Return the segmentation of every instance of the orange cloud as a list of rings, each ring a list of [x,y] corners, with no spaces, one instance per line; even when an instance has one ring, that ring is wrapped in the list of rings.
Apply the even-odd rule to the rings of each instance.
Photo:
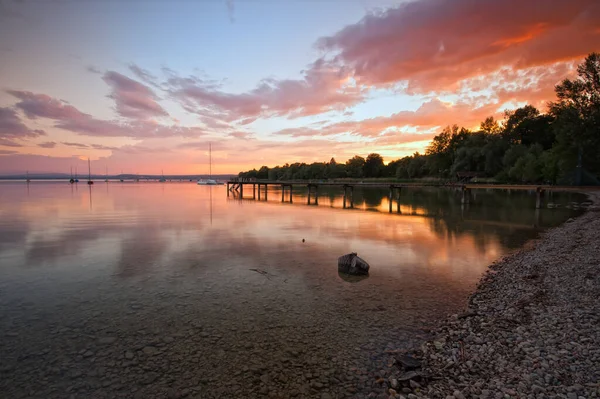
[[[318,48],[336,53],[335,60],[341,65],[352,70],[354,78],[360,83],[368,85],[386,85],[406,81],[410,92],[437,92],[456,89],[459,82],[470,77],[493,72],[505,65],[518,69],[580,58],[597,49],[600,38],[598,31],[600,23],[600,4],[595,0],[528,0],[484,1],[458,0],[422,0],[401,5],[381,13],[368,15],[359,22],[348,26],[332,36],[321,38],[318,42]]]

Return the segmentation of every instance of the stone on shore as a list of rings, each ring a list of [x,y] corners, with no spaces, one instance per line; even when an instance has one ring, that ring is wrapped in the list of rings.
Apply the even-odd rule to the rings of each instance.
[[[342,256],[338,258],[338,271],[344,273],[352,275],[367,275],[370,267],[368,263],[361,258],[357,256],[357,253],[351,253]]]

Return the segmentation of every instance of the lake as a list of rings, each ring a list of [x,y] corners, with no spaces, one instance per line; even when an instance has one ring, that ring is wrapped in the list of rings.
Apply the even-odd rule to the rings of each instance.
[[[389,213],[386,189],[355,189],[354,209],[343,209],[341,189],[319,190],[319,206],[306,205],[306,190],[294,190],[294,204],[281,203],[280,190],[269,191],[268,202],[228,197],[225,186],[198,186],[194,183],[98,182],[91,187],[60,182],[0,182],[0,392],[11,398],[136,398],[363,397],[392,366],[394,353],[419,346],[435,326],[449,314],[463,309],[479,278],[494,260],[525,245],[542,231],[579,213],[565,206],[583,199],[578,194],[554,194],[548,200],[561,207],[536,210],[534,193],[474,190],[470,205],[461,207],[460,193],[451,189],[423,188],[402,189],[399,213]],[[337,257],[353,251],[372,265],[367,279],[337,274]]]

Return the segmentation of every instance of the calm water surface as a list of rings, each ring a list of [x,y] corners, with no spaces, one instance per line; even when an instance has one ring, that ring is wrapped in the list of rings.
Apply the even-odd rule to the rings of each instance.
[[[263,397],[358,397],[375,389],[374,377],[386,375],[394,352],[420,345],[426,331],[449,313],[458,311],[490,263],[536,237],[543,228],[559,224],[576,213],[564,207],[581,196],[556,193],[550,200],[562,207],[536,211],[533,193],[476,191],[471,205],[461,208],[459,194],[449,189],[403,189],[399,213],[390,214],[385,189],[355,190],[355,209],[342,209],[342,189],[321,190],[318,206],[306,206],[305,190],[294,191],[294,204],[281,203],[280,190],[269,191],[268,202],[227,197],[225,186],[209,187],[186,183],[97,183],[92,187],[55,182],[0,183],[0,391],[12,398],[25,397]],[[354,251],[371,264],[370,277],[358,280],[337,274],[337,256]]]

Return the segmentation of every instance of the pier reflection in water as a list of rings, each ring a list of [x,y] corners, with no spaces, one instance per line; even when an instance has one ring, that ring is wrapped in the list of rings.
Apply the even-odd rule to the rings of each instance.
[[[424,329],[435,326],[438,320],[465,305],[468,294],[491,262],[535,237],[542,229],[560,223],[576,213],[563,207],[578,196],[554,194],[553,202],[564,205],[557,209],[539,209],[537,216],[529,193],[475,193],[469,206],[462,206],[455,191],[439,189],[402,189],[399,213],[388,213],[387,189],[355,189],[354,209],[343,209],[343,189],[319,190],[319,206],[307,206],[305,193],[293,191],[294,203],[280,203],[281,193],[269,190],[266,201],[227,199],[226,188],[180,183],[102,183],[86,189],[61,183],[0,183],[0,324],[2,371],[0,390],[11,397],[90,397],[99,392],[108,397],[123,396],[158,397],[181,389],[205,397],[253,397],[264,391],[283,396],[294,389],[309,397],[325,391],[335,395],[370,389],[369,372],[384,368],[389,359],[384,353],[417,345],[425,336]],[[370,277],[358,281],[337,274],[337,256],[353,251],[371,263]]]

